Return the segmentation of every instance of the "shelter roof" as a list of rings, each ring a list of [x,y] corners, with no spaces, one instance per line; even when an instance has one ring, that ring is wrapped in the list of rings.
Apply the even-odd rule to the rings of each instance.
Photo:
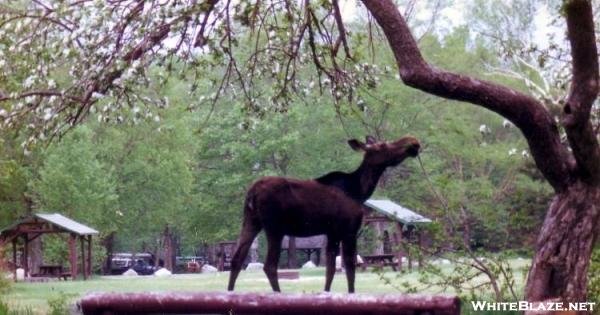
[[[0,230],[0,234],[4,234],[10,232],[17,232],[18,228],[22,225],[33,224],[42,222],[46,222],[61,230],[62,230],[80,235],[89,235],[98,234],[98,231],[88,226],[73,220],[69,218],[57,213],[51,214],[33,214],[22,219],[16,222],[10,226]]]
[[[365,202],[366,206],[397,221],[399,221],[405,224],[426,223],[432,222],[430,219],[423,216],[394,202],[389,200],[379,199],[370,199]]]

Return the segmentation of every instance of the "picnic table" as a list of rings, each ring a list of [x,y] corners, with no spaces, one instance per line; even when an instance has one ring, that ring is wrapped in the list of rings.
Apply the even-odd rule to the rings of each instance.
[[[65,272],[62,265],[40,265],[39,268],[39,273],[34,276],[41,277],[50,277],[61,278],[65,280],[65,282],[70,275],[71,275],[70,272]]]
[[[391,254],[384,254],[380,255],[370,255],[362,256],[364,262],[362,265],[363,272],[369,266],[378,266],[380,267],[391,266],[394,271],[397,271],[398,263],[394,261],[395,255]]]

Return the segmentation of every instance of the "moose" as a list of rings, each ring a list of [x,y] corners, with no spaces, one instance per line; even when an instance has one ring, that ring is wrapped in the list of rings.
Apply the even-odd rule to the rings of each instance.
[[[366,136],[366,143],[353,139],[348,141],[349,146],[356,151],[364,152],[364,157],[360,166],[352,174],[336,171],[315,179],[302,180],[280,177],[265,177],[256,181],[247,192],[244,208],[242,228],[237,246],[232,258],[228,290],[232,291],[251,244],[259,232],[264,229],[267,239],[268,247],[264,270],[274,292],[280,292],[277,270],[283,236],[304,237],[326,234],[327,238],[326,255],[326,271],[325,292],[330,290],[335,270],[335,259],[341,241],[343,260],[345,266],[349,292],[354,293],[357,234],[362,224],[363,212],[363,204],[373,193],[380,177],[387,168],[399,165],[406,157],[416,157],[420,149],[419,140],[408,135],[394,142],[377,142],[372,136]]]

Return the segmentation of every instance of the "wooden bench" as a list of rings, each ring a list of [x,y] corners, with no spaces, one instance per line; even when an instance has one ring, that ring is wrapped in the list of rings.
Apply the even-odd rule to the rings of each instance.
[[[70,271],[66,271],[64,270],[62,265],[40,265],[39,268],[39,273],[35,274],[32,274],[32,277],[46,279],[52,278],[56,278],[61,279],[66,281],[70,276],[71,278],[71,273]]]
[[[59,279],[64,279],[62,280],[67,281],[71,276],[71,272],[67,272],[69,271],[65,272],[62,272],[60,276],[59,275]]]
[[[394,261],[394,254],[385,254],[381,255],[372,255],[362,256],[364,262],[361,267],[364,272],[368,266],[375,266],[383,268],[384,267],[391,266],[394,271],[398,271],[398,263]]]

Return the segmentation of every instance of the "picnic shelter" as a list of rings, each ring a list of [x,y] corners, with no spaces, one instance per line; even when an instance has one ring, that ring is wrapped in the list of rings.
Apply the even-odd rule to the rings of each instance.
[[[0,231],[0,248],[12,243],[12,256],[13,276],[16,282],[17,274],[17,265],[25,270],[25,277],[33,276],[46,277],[57,277],[65,279],[69,277],[76,280],[80,271],[85,281],[91,274],[92,266],[92,236],[99,233],[97,230],[57,213],[49,214],[43,214],[39,213],[29,215],[22,218],[16,222]],[[32,274],[30,272],[28,255],[30,243],[37,238],[45,234],[56,234],[56,233],[69,235],[66,241],[68,242],[70,270],[63,269],[61,265],[41,265],[38,273]],[[79,269],[78,262],[77,244],[79,240],[81,269]],[[20,253],[20,262],[17,261],[17,254]]]

